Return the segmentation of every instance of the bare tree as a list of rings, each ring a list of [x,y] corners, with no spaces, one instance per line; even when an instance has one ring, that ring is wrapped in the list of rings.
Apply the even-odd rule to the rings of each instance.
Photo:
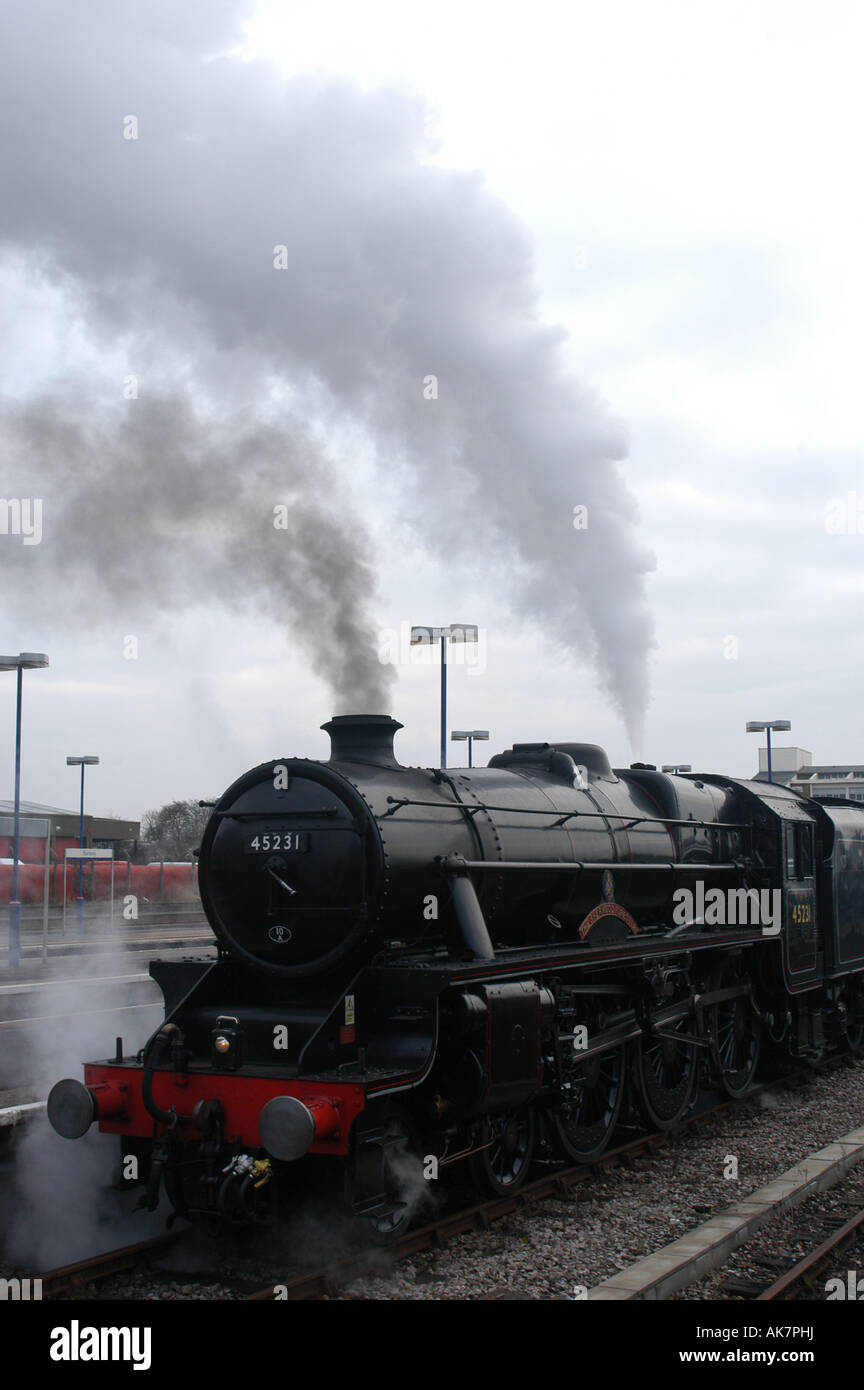
[[[205,826],[210,815],[210,806],[202,807],[194,800],[172,802],[156,810],[146,812],[142,822],[143,855],[145,859],[152,859],[162,855],[166,861],[188,860],[194,851],[199,847]]]

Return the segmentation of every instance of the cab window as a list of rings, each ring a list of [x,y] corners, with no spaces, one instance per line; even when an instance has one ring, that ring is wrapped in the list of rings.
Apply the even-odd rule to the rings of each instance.
[[[787,823],[784,827],[786,868],[787,879],[803,879],[812,878],[814,873],[814,849],[813,826],[805,823]]]
[[[796,828],[798,878],[809,878],[814,876],[814,848],[813,839],[814,827],[809,824],[796,824]]]

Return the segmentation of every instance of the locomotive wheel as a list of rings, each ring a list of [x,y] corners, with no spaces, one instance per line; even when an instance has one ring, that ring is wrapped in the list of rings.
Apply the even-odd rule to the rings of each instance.
[[[640,1107],[649,1126],[661,1130],[668,1130],[681,1120],[689,1106],[697,1070],[697,1049],[683,1040],[692,1035],[694,1024],[692,1019],[685,1017],[673,1025],[664,1026],[664,1037],[644,1036],[636,1047],[635,1079]],[[681,1041],[669,1035],[678,1034]]]
[[[359,1237],[386,1246],[401,1237],[411,1224],[429,1193],[429,1184],[424,1181],[420,1139],[407,1115],[397,1112],[390,1115],[374,1133],[367,1135],[350,1160],[345,1177],[345,1195],[348,1206],[355,1218],[355,1228]]]
[[[710,1027],[713,1040],[713,1054],[721,1089],[731,1097],[740,1097],[750,1089],[754,1081],[760,1052],[761,1026],[748,997],[743,995],[712,1006]]]
[[[607,1148],[619,1117],[624,1093],[626,1049],[619,1047],[583,1061],[565,1066],[562,1079],[562,1101],[550,1114],[555,1139],[567,1158],[573,1162],[591,1163]]]
[[[509,1195],[521,1187],[527,1175],[534,1153],[536,1129],[534,1106],[526,1105],[491,1116],[488,1122],[492,1142],[472,1157],[471,1162],[474,1180],[478,1187],[484,1187],[496,1195]]]

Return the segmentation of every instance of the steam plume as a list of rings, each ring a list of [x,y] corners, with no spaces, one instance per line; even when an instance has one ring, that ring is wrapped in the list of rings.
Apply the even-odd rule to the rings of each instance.
[[[468,543],[473,565],[515,559],[506,598],[571,652],[593,651],[603,681],[637,745],[647,697],[645,664],[652,637],[643,584],[652,562],[634,539],[635,509],[619,470],[625,441],[600,404],[567,377],[562,334],[539,320],[529,241],[513,217],[486,191],[480,177],[436,166],[424,103],[399,89],[371,90],[319,75],[282,80],[269,64],[224,56],[248,8],[240,3],[98,0],[77,8],[39,0],[9,0],[0,17],[0,47],[8,70],[0,85],[0,124],[17,135],[3,151],[0,241],[18,256],[30,247],[62,288],[81,298],[89,333],[104,347],[126,346],[143,376],[174,361],[227,404],[261,405],[275,382],[291,385],[293,410],[325,427],[334,420],[370,441],[381,466],[397,471],[430,533],[449,538],[454,562]],[[326,590],[324,555],[363,578],[349,633],[360,633],[370,581],[357,552],[338,550],[355,530],[326,534],[300,564]],[[588,529],[573,531],[573,506],[588,507]],[[123,139],[125,116],[138,119],[137,139]],[[423,382],[435,375],[438,399],[424,397]]]
[[[204,422],[183,396],[158,395],[120,410],[69,392],[57,399],[41,398],[23,405],[9,404],[0,419],[0,441],[8,477],[48,498],[45,544],[10,549],[6,560],[28,578],[63,576],[64,595],[100,592],[100,604],[111,603],[126,615],[142,609],[168,609],[179,601],[269,610],[277,624],[287,616],[318,674],[327,681],[339,710],[386,708],[390,669],[377,661],[372,624],[365,615],[376,586],[360,541],[349,526],[315,499],[335,492],[331,471],[318,446],[301,427],[262,423],[222,425],[211,415]],[[38,587],[49,603],[57,588],[48,582]]]

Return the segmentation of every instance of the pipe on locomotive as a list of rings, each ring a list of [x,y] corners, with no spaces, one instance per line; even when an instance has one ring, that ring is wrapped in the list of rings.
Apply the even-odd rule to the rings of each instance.
[[[451,878],[454,910],[464,944],[476,959],[489,960],[494,958],[495,952],[486,921],[465,859],[458,855],[450,855],[438,861],[442,870]]]
[[[172,1106],[170,1111],[163,1110],[156,1103],[153,1097],[153,1081],[155,1070],[172,1045],[182,1045],[183,1038],[179,1029],[174,1023],[165,1023],[149,1041],[145,1051],[142,1075],[142,1100],[148,1112],[154,1119],[172,1129],[176,1127],[179,1118],[176,1108]]]

